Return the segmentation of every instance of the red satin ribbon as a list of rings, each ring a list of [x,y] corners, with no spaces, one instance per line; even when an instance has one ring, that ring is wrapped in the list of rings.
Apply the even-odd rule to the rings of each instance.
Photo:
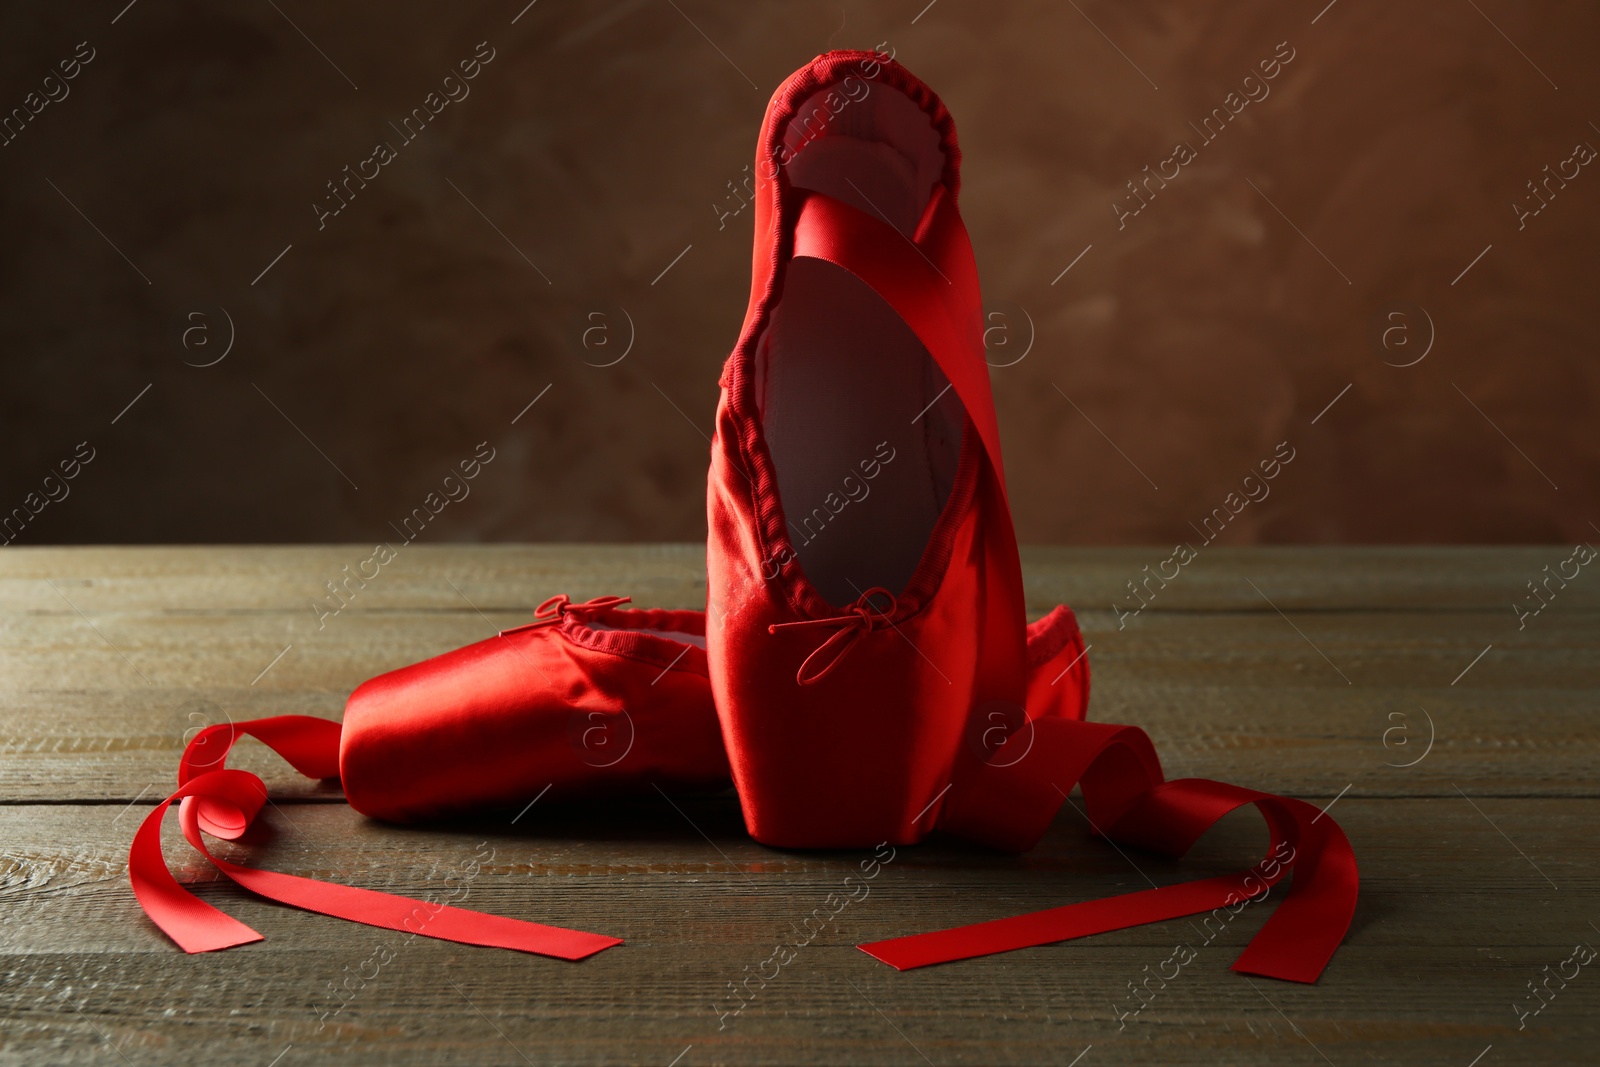
[[[886,222],[824,193],[806,190],[795,223],[794,256],[820,259],[847,271],[870,288],[902,318],[950,382],[977,430],[1003,490],[1005,481],[999,432],[982,340],[983,317],[974,253],[953,197],[943,184],[936,185],[917,232],[910,241]]]
[[[177,881],[166,864],[161,847],[161,825],[169,805],[181,799],[180,822],[186,839],[229,878],[255,893],[278,902],[356,922],[466,944],[506,948],[575,961],[622,942],[618,938],[515,920],[394,895],[241,866],[210,853],[201,831],[229,840],[241,836],[267,801],[266,785],[254,773],[222,768],[227,755],[238,735],[253,736],[275,750],[301,773],[313,778],[337,777],[340,724],[309,716],[281,716],[205,728],[188,744],[180,763],[178,790],[151,811],[136,834],[129,855],[129,876],[135,893],[146,914],[188,953],[211,951],[263,939],[258,932],[194,896]]]
[[[1219,818],[1252,802],[1267,820],[1272,840],[1265,861],[1251,870],[941,931],[857,946],[899,970],[1041,945],[1224,908],[1234,910],[1267,897],[1270,887],[1294,869],[1292,888],[1232,967],[1234,971],[1305,983],[1315,982],[1347,932],[1355,907],[1359,882],[1354,852],[1338,824],[1308,803],[1205,779],[1165,780],[1149,738],[1138,728],[1043,717],[1018,730],[989,760],[952,785],[941,827],[1025,847],[1080,780],[1090,824],[1101,837],[1179,857]],[[1026,755],[1007,765],[1011,745],[1029,745]],[[1043,804],[1045,788],[1057,794],[1053,803]],[[1024,811],[1028,817],[1007,828],[1007,821]]]

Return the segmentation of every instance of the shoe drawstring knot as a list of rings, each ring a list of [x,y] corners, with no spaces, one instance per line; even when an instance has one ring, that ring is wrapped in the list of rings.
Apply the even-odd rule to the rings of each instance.
[[[834,632],[803,661],[796,674],[796,683],[803,686],[817,683],[833,670],[864,634],[888,625],[896,610],[896,599],[890,591],[881,587],[874,587],[864,592],[842,615],[768,625],[769,634],[776,634],[784,630],[818,626],[835,627]],[[887,605],[881,608],[874,603],[875,599],[887,600]]]
[[[514,627],[499,631],[500,637],[534,628],[559,623],[570,615],[582,621],[631,601],[631,597],[602,596],[574,604],[566,594],[558,594],[547,599],[535,608],[533,621]]]

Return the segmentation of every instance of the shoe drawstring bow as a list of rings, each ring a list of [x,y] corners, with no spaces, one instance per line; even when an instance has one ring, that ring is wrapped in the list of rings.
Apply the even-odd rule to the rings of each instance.
[[[534,610],[534,621],[499,631],[500,637],[534,628],[559,623],[570,615],[583,622],[601,613],[630,602],[631,597],[602,596],[574,604],[566,594],[558,594],[547,599]]]
[[[796,675],[796,683],[803,686],[817,683],[833,670],[864,634],[888,625],[896,610],[896,599],[890,591],[881,587],[874,587],[864,592],[842,615],[831,617],[772,624],[768,628],[770,634],[796,628],[825,626],[836,628],[801,664]],[[874,603],[875,598],[887,600],[887,607],[879,608]]]

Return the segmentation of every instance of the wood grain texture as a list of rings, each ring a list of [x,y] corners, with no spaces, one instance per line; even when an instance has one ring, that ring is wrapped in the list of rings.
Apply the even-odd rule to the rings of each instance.
[[[1120,620],[1110,605],[1158,550],[1031,550],[1025,556],[1032,611],[1070,599],[1093,646],[1093,717],[1145,726],[1171,774],[1215,777],[1332,804],[1362,863],[1363,897],[1348,941],[1315,987],[1246,979],[1226,969],[1269,912],[1250,908],[1214,937],[1185,920],[899,975],[854,949],[856,943],[1228,871],[1253,860],[1266,838],[1253,814],[1231,815],[1184,861],[1116,850],[1091,838],[1075,805],[1028,856],[1000,856],[944,838],[897,852],[863,899],[840,911],[740,1013],[728,983],[744,980],[856,869],[857,853],[772,851],[747,839],[732,794],[679,798],[680,813],[654,795],[583,805],[538,805],[514,826],[500,814],[442,827],[397,828],[367,820],[257,750],[241,762],[265,773],[276,802],[249,846],[222,849],[263,867],[425,897],[483,847],[495,854],[469,886],[467,907],[614,934],[628,943],[578,965],[416,939],[270,905],[219,879],[169,827],[169,857],[205,896],[267,935],[265,943],[185,957],[141,915],[126,886],[126,849],[135,824],[171,780],[185,731],[204,722],[294,711],[338,717],[347,691],[372,674],[484,636],[552,593],[632,592],[641,603],[693,607],[705,595],[699,546],[410,548],[320,630],[309,600],[361,546],[304,548],[8,550],[0,554],[0,890],[0,1063],[368,1063],[676,1063],[1219,1064],[1591,1063],[1600,1031],[1600,977],[1585,968],[1519,1030],[1515,1006],[1580,943],[1599,944],[1595,706],[1600,684],[1600,595],[1579,579],[1521,631],[1508,604],[1552,550],[1218,550],[1199,559],[1136,617]],[[1128,987],[1181,943],[1199,954],[1139,1015]]]

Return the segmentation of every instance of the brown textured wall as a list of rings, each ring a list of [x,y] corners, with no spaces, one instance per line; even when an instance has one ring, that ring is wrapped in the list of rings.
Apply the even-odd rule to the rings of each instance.
[[[703,476],[718,370],[741,320],[748,281],[750,211],[729,216],[767,96],[791,70],[825,48],[887,46],[946,97],[966,151],[963,209],[976,246],[994,330],[993,371],[1021,538],[1034,542],[1170,542],[1184,537],[1283,441],[1295,458],[1228,526],[1227,541],[1542,541],[1600,537],[1600,375],[1594,356],[1600,173],[1574,146],[1600,144],[1595,7],[1575,2],[1520,6],[1507,0],[1081,3],[731,3],[712,0],[345,5],[110,0],[0,15],[0,109],[46,104],[1,147],[0,510],[21,506],[85,440],[94,456],[16,538],[17,542],[377,540],[486,440],[494,458],[429,528],[428,539],[691,539],[703,536]],[[485,41],[479,75],[337,215],[318,220],[328,181],[362,159]],[[1172,156],[1180,140],[1195,153],[1136,215],[1125,183]],[[1521,228],[1514,208],[1546,165],[1574,173]],[[1254,93],[1210,143],[1191,123]],[[82,41],[94,54],[69,83],[43,81]],[[1245,75],[1292,53],[1264,88]]]

